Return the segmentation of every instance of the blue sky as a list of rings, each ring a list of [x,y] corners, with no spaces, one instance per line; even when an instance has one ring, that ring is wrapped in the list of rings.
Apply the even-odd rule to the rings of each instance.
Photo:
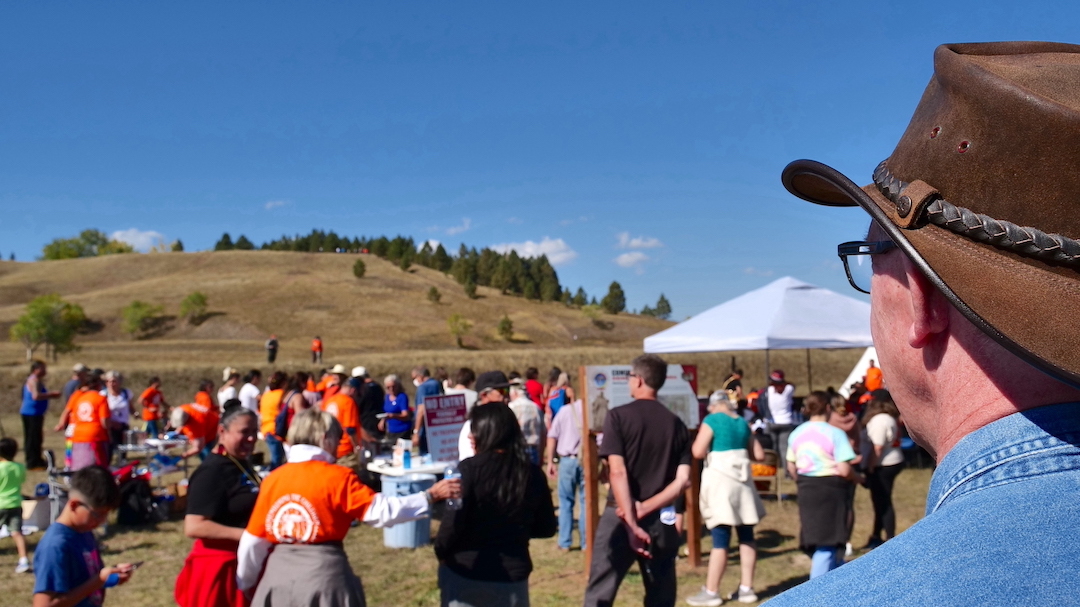
[[[239,3],[3,3],[0,15],[0,253],[33,260],[47,241],[93,227],[135,241],[182,239],[188,250],[207,249],[225,231],[257,242],[318,227],[350,235],[406,234],[458,246],[512,246],[524,252],[546,251],[556,264],[563,283],[601,296],[612,279],[621,282],[634,309],[668,295],[678,320],[787,274],[849,294],[834,245],[865,233],[866,217],[859,211],[814,208],[789,196],[778,182],[788,161],[805,156],[831,164],[861,183],[892,150],[931,74],[933,47],[946,42],[1031,39],[1077,42],[1078,4],[979,2],[542,3]]]

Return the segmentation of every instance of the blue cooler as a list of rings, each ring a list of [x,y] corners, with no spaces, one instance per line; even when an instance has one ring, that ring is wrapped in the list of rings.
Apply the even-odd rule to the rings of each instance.
[[[430,544],[430,519],[425,518],[402,523],[384,529],[384,546],[391,548],[416,548]],[[402,497],[423,491],[432,487],[437,479],[434,475],[414,473],[398,477],[386,475],[382,476],[382,494],[389,496],[397,496]]]

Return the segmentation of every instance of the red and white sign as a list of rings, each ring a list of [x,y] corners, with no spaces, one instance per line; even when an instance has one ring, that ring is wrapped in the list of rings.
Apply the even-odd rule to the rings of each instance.
[[[467,407],[464,393],[455,395],[429,396],[425,397],[424,402],[428,449],[433,460],[439,462],[458,461],[458,439],[462,428],[467,418]]]

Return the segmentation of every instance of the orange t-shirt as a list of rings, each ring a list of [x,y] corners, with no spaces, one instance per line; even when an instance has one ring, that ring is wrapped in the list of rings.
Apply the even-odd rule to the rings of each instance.
[[[151,387],[144,390],[139,399],[143,408],[142,413],[142,419],[145,421],[157,421],[160,417],[162,398],[161,390]]]
[[[201,439],[208,445],[217,438],[217,427],[221,419],[214,406],[208,406],[198,403],[191,403],[180,406],[188,414],[189,420],[180,431],[191,440]]]
[[[881,369],[877,367],[871,367],[867,369],[865,379],[865,385],[868,391],[871,392],[882,388],[883,384],[883,378]]]
[[[309,377],[307,381],[306,387],[306,391],[311,392],[316,392],[317,390],[315,382]]]
[[[325,387],[323,391],[323,398],[328,399],[338,394],[340,390],[340,384],[335,383]]]
[[[208,407],[214,407],[214,403],[209,393],[203,391],[199,391],[195,396],[195,403],[201,405]]]
[[[323,349],[323,345],[320,339],[313,339],[311,349],[315,352],[321,352]]]
[[[259,495],[246,529],[248,533],[275,543],[290,543],[313,544],[340,541],[347,535],[352,520],[361,520],[376,494],[361,482],[352,469],[320,461],[309,461],[286,464],[269,475],[260,486]]]
[[[352,429],[358,433],[360,424],[356,404],[352,397],[342,394],[337,394],[322,402],[322,410],[328,412],[335,417],[344,430]],[[337,449],[336,458],[342,458],[354,452],[353,442],[345,431]]]
[[[278,389],[265,392],[260,399],[259,408],[260,412],[261,424],[260,430],[265,435],[274,435],[276,417],[280,411],[281,402],[284,395],[284,389]]]
[[[111,418],[107,398],[103,395],[96,391],[83,389],[75,392],[69,400],[66,408],[71,412],[69,423],[75,425],[71,440],[75,443],[83,443],[109,441],[109,436],[102,422]]]

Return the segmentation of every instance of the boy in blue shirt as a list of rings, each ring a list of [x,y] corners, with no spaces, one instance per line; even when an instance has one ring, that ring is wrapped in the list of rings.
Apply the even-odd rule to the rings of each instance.
[[[0,442],[0,526],[6,525],[18,551],[19,559],[15,572],[22,573],[29,571],[30,567],[27,557],[26,543],[21,531],[23,521],[22,516],[22,498],[21,489],[26,477],[26,467],[14,461],[18,448],[17,442],[10,438],[2,438]]]
[[[36,576],[32,607],[54,607],[60,605],[76,607],[95,607],[103,604],[105,588],[128,582],[135,566],[126,563],[113,567],[104,567],[92,530],[105,521],[110,511],[119,505],[120,497],[119,488],[108,469],[98,466],[90,466],[77,471],[71,478],[69,499],[54,525],[50,525],[35,550],[34,565]]]

